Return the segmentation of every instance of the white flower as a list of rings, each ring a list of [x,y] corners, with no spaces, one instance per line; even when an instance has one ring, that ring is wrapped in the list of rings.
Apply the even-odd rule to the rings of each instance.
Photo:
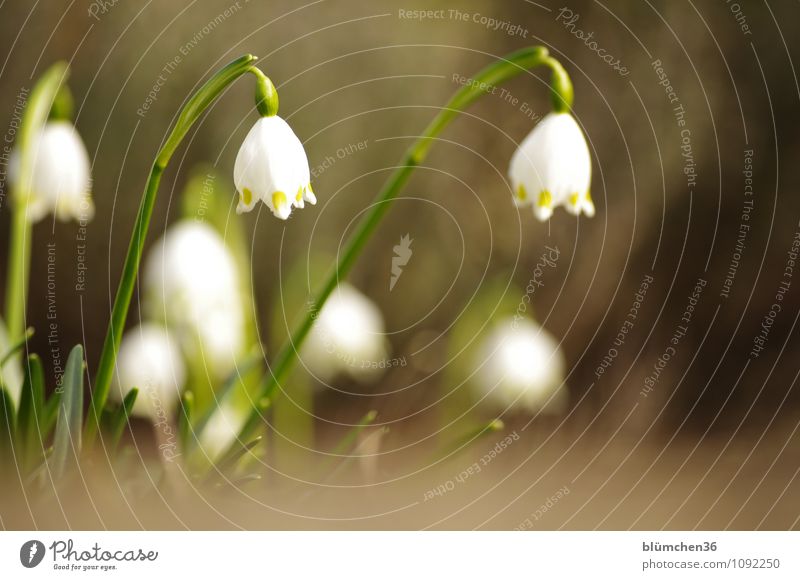
[[[565,360],[556,340],[539,325],[527,319],[520,320],[509,318],[499,322],[482,346],[482,355],[478,361],[479,369],[473,382],[478,391],[500,408],[517,407],[533,412],[542,409],[548,412],[560,411],[566,401],[566,389],[562,387],[565,368]]]
[[[31,221],[38,221],[50,212],[63,222],[72,219],[82,221],[89,221],[94,216],[94,206],[90,195],[91,187],[90,162],[86,149],[74,126],[67,121],[49,121],[32,143],[30,184],[22,184],[24,194],[28,194],[28,216]],[[15,182],[20,176],[20,155],[16,149],[9,164],[10,176]]]
[[[287,123],[277,115],[260,118],[247,135],[238,153],[234,168],[234,182],[239,195],[238,213],[252,210],[258,200],[263,201],[276,217],[284,220],[288,218],[293,207],[303,208],[306,201],[312,204],[316,204],[316,198],[311,188],[308,161],[302,144]]]
[[[533,205],[534,213],[539,220],[544,221],[550,218],[555,207],[563,205],[570,213],[577,215],[583,212],[590,218],[596,211],[590,195],[591,163],[589,149],[582,131],[570,113],[549,113],[523,141],[511,159],[509,174],[517,206]]]
[[[184,384],[186,373],[178,346],[162,326],[146,323],[128,331],[123,338],[118,352],[115,379],[109,395],[112,400],[121,401],[131,389],[138,388],[139,392],[132,413],[157,423],[171,418],[179,401]]]
[[[234,366],[236,357],[242,349],[244,334],[244,317],[240,280],[235,261],[220,235],[210,226],[200,222],[185,220],[170,227],[164,236],[158,240],[150,251],[144,270],[145,310],[150,317],[164,322],[170,330],[178,335],[187,355],[203,360],[216,376],[223,376]]]
[[[375,304],[348,283],[341,283],[327,301],[318,316],[302,350],[302,360],[312,373],[325,381],[330,381],[339,373],[348,375],[356,379],[369,379],[385,367],[387,352],[382,314]]]

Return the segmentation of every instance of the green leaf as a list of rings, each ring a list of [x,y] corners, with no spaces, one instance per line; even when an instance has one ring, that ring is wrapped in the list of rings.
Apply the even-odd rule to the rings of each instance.
[[[21,339],[11,345],[5,353],[4,352],[1,359],[0,357],[0,367],[4,366],[15,354],[25,346],[27,342],[34,334],[34,328],[29,327]]]
[[[331,453],[334,455],[342,454],[350,450],[359,434],[363,431],[364,428],[373,423],[378,414],[375,410],[371,410],[354,426],[350,429],[334,448]]]
[[[56,425],[53,456],[54,472],[56,479],[62,477],[69,466],[77,462],[81,448],[81,437],[83,406],[83,349],[81,345],[76,345],[72,350],[69,355],[62,383],[63,389]]]
[[[43,447],[43,437],[41,433],[41,427],[44,421],[44,371],[42,363],[39,357],[34,354],[28,358],[22,387],[16,425],[17,435],[16,441],[22,461],[23,470],[27,471],[36,461],[37,457],[41,458],[44,452]]]
[[[123,399],[122,403],[112,415],[110,420],[111,436],[111,449],[115,451],[121,439],[125,425],[127,424],[138,395],[138,388],[132,388]]]
[[[349,458],[343,455],[351,450],[359,434],[368,426],[372,424],[377,416],[377,413],[374,409],[365,414],[359,422],[348,430],[348,431],[340,440],[330,453],[330,456],[323,462],[320,468],[323,472],[330,472],[334,463],[345,461]]]
[[[13,447],[14,443],[15,423],[15,411],[13,402],[9,393],[1,384],[0,387],[0,470],[4,470],[14,458]]]
[[[192,424],[195,411],[195,401],[193,393],[187,390],[183,394],[181,398],[181,407],[178,418],[178,425],[179,441],[182,449],[187,450],[190,444],[192,432]]]
[[[232,446],[232,450],[223,454],[210,471],[206,479],[211,481],[217,477],[227,476],[229,470],[233,472],[239,461],[249,455],[252,449],[262,441],[263,437],[259,436],[246,444],[241,445],[237,439]],[[257,402],[255,409],[259,417],[263,417],[264,413],[271,407],[271,401],[268,397],[264,397]]]
[[[216,393],[216,404],[212,405],[197,419],[192,428],[193,436],[188,438],[188,442],[195,442],[199,440],[203,431],[215,412],[228,398],[234,390],[234,387],[241,382],[246,375],[259,364],[261,360],[261,356],[260,352],[254,352],[251,356],[245,359],[243,363],[238,364],[236,368],[232,370],[221,387]],[[183,413],[180,414],[179,421],[183,419]]]
[[[230,455],[217,465],[215,470],[212,472],[212,476],[215,474],[220,476],[225,475],[228,470],[232,470],[236,465],[240,459],[246,455],[263,440],[263,436],[258,436],[258,437],[237,449],[236,452]]]
[[[493,419],[487,423],[462,435],[443,449],[436,451],[429,461],[426,465],[451,458],[472,445],[485,436],[502,430],[506,427],[501,419]]]
[[[55,425],[62,395],[61,391],[56,391],[48,399],[43,412],[43,420],[41,430],[43,439],[46,440]]]

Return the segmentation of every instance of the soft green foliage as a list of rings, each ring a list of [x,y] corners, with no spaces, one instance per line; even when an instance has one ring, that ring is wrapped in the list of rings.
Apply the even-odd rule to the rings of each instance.
[[[83,349],[81,345],[77,345],[72,350],[69,355],[63,379],[63,391],[57,419],[53,450],[53,471],[56,479],[62,477],[68,468],[78,460],[81,449],[81,438],[83,411]]]
[[[20,451],[19,456],[24,470],[27,471],[35,460],[37,453],[42,454],[44,435],[42,430],[44,422],[44,369],[40,359],[36,354],[29,356],[25,370],[25,376],[22,388],[17,418],[16,430],[17,432],[16,443]]]
[[[139,392],[138,388],[132,388],[126,395],[117,409],[112,415],[110,421],[111,449],[116,450],[122,437],[123,431],[128,422],[133,408],[137,399]]]

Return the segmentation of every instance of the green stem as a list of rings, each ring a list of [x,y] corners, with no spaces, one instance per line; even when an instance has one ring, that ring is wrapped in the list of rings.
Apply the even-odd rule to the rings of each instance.
[[[12,211],[8,271],[7,269],[5,315],[9,340],[13,342],[23,336],[28,289],[32,236],[32,225],[28,217],[28,206],[31,195],[37,193],[30,191],[33,167],[33,147],[36,137],[45,125],[60,88],[68,76],[68,67],[66,63],[58,62],[53,65],[42,75],[33,88],[22,116],[18,141],[16,146],[19,153],[19,171],[14,183],[11,197]]]
[[[135,286],[148,229],[157,195],[161,177],[171,157],[191,127],[208,107],[230,85],[243,74],[261,72],[253,66],[256,56],[246,55],[235,60],[220,70],[194,94],[183,108],[171,133],[156,157],[151,170],[137,215],[114,304],[92,391],[91,408],[86,425],[85,444],[87,448],[91,445],[98,430],[101,414],[107,399],[124,327]]]
[[[271,393],[286,379],[296,361],[298,352],[309,332],[317,315],[342,278],[346,276],[395,198],[403,188],[416,167],[422,163],[436,138],[464,109],[497,86],[529,69],[541,66],[549,67],[552,72],[551,91],[554,110],[561,112],[569,111],[573,98],[572,85],[566,72],[557,60],[551,57],[545,47],[529,47],[510,54],[486,67],[473,78],[471,82],[459,89],[445,106],[429,124],[419,139],[409,148],[400,164],[391,175],[377,195],[370,209],[360,221],[341,254],[341,258],[335,265],[307,311],[295,328],[289,339],[278,352],[270,370],[262,380],[260,388],[261,397]],[[228,450],[224,457],[229,457],[241,445],[238,441],[248,441],[262,422],[260,413],[253,410],[241,429],[238,439]]]

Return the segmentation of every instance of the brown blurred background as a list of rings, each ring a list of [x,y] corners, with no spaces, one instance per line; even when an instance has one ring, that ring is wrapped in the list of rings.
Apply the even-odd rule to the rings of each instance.
[[[352,422],[372,407],[393,426],[385,449],[396,449],[398,467],[386,467],[385,495],[360,510],[376,515],[420,501],[425,491],[475,461],[462,454],[449,466],[414,472],[408,458],[424,448],[442,417],[434,402],[448,389],[446,373],[430,370],[456,363],[447,359],[447,329],[488,279],[509,282],[512,302],[528,282],[545,245],[559,247],[561,258],[533,299],[537,318],[561,342],[568,361],[570,405],[564,416],[534,422],[500,465],[430,508],[423,503],[394,514],[346,522],[350,503],[294,506],[310,518],[277,517],[271,509],[231,510],[235,515],[191,526],[516,527],[564,485],[571,491],[533,527],[799,527],[800,468],[797,317],[800,313],[800,272],[795,277],[759,357],[750,354],[783,275],[792,240],[800,229],[798,82],[800,7],[797,3],[656,2],[438,1],[423,2],[324,0],[307,4],[267,1],[141,2],[5,2],[0,9],[0,45],[5,58],[0,73],[0,126],[8,123],[18,92],[57,58],[71,61],[76,124],[92,156],[96,215],[88,230],[86,290],[76,293],[76,226],[46,223],[36,225],[28,324],[46,329],[46,243],[57,244],[58,340],[64,354],[75,342],[85,342],[90,369],[96,364],[132,223],[149,166],[182,102],[210,73],[242,53],[254,53],[280,90],[281,112],[306,146],[319,204],[294,214],[285,225],[264,213],[243,217],[252,245],[258,315],[262,329],[273,323],[282,275],[309,256],[333,254],[411,141],[458,86],[453,74],[470,76],[495,58],[526,45],[545,44],[564,64],[576,85],[575,114],[589,138],[594,161],[592,192],[598,212],[591,221],[558,211],[548,225],[513,207],[505,174],[516,145],[549,109],[545,75],[522,75],[506,85],[511,97],[487,96],[447,130],[367,248],[349,279],[383,309],[394,354],[409,356],[431,341],[405,369],[386,374],[374,390],[402,392],[374,399],[326,392],[316,402],[321,434],[338,428],[329,422]],[[250,79],[242,79],[206,114],[176,155],[163,180],[149,239],[154,240],[177,215],[178,197],[195,164],[207,162],[229,176],[239,144],[255,119]],[[697,279],[707,281],[688,329],[651,393],[643,397],[644,382],[675,331]],[[746,150],[752,150],[754,206],[729,298],[721,295],[740,231]],[[637,321],[613,364],[599,379],[596,375],[646,275],[654,276]],[[688,187],[681,130],[652,63],[659,59],[685,111],[697,184]],[[395,291],[388,288],[392,248],[405,233],[413,238],[414,255]],[[586,44],[593,40],[629,72],[623,76]],[[444,17],[414,20],[405,10],[443,10]],[[161,74],[165,81],[148,109],[138,113]],[[32,350],[48,352],[47,334],[38,332]],[[521,430],[528,418],[506,417],[509,430]],[[3,206],[0,227],[7,234],[9,218]],[[9,236],[2,235],[0,255],[5,256]],[[126,511],[120,525],[137,526]],[[265,336],[268,354],[277,347]],[[501,24],[495,31],[484,16]]]

